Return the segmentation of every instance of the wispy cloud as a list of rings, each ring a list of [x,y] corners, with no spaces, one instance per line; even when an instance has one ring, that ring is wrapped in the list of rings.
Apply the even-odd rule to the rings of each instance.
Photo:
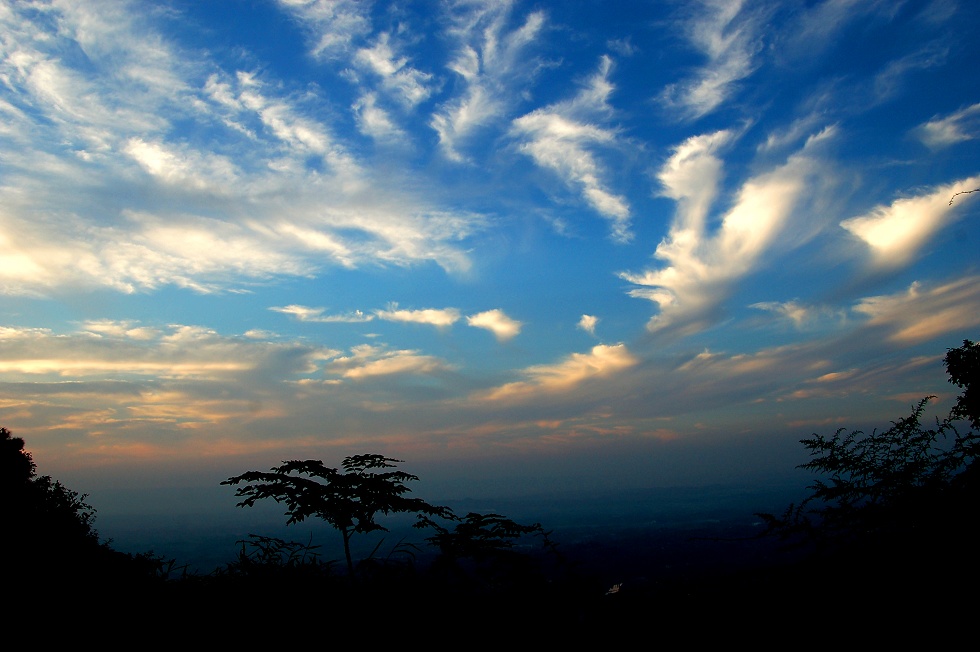
[[[305,170],[305,162],[309,156],[319,157],[332,172],[352,183],[362,174],[360,167],[343,146],[337,143],[327,126],[311,117],[304,115],[304,111],[289,98],[271,95],[266,83],[254,73],[238,71],[233,79],[223,79],[214,74],[208,79],[205,89],[216,110],[220,110],[228,123],[241,125],[240,129],[247,134],[264,134],[274,140],[266,146],[274,145],[278,151],[276,165],[281,169],[291,167]]]
[[[763,302],[752,304],[751,307],[781,315],[789,319],[797,328],[802,327],[805,323],[811,319],[812,312],[811,309],[794,301],[789,302]]]
[[[374,315],[366,314],[358,310],[343,314],[335,315],[325,315],[325,309],[308,307],[294,304],[282,307],[271,307],[270,310],[290,315],[302,322],[329,323],[354,323],[370,321],[374,319]]]
[[[607,117],[612,111],[607,101],[613,87],[608,78],[612,67],[612,59],[603,56],[598,70],[588,81],[574,98],[538,110],[514,120],[512,134],[523,141],[520,148],[540,166],[553,171],[570,187],[578,190],[587,204],[611,223],[612,237],[619,242],[628,242],[632,237],[630,230],[630,208],[626,199],[608,189],[606,177],[595,151],[602,147],[615,147],[617,135],[615,130],[597,126],[595,122]]]
[[[455,273],[469,270],[471,263],[461,241],[480,231],[487,221],[480,215],[444,209],[418,189],[406,189],[388,174],[381,185],[336,134],[322,94],[287,88],[281,81],[250,70],[227,71],[207,52],[185,53],[169,42],[131,2],[108,2],[98,8],[81,2],[52,6],[42,21],[25,6],[13,7],[0,18],[11,55],[0,60],[0,74],[7,82],[1,113],[12,121],[3,131],[5,180],[0,190],[3,208],[0,236],[15,263],[0,271],[0,292],[41,295],[67,287],[108,287],[131,293],[173,285],[208,293],[280,275],[307,275],[326,266],[353,267],[369,263],[404,265],[428,259]],[[321,27],[329,23],[352,38],[368,25],[355,19],[363,4],[287,3]],[[365,98],[359,114],[364,129],[379,137],[400,135],[378,107]],[[408,69],[391,50],[394,79]],[[382,51],[376,48],[371,63],[384,73]],[[393,82],[393,91],[415,92]]]
[[[377,103],[376,94],[368,92],[363,95],[351,106],[361,132],[377,140],[383,141],[387,140],[400,141],[405,140],[407,136],[391,117],[387,111]]]
[[[615,447],[645,474],[680,448],[722,458],[717,433],[791,447],[805,423],[887,422],[917,392],[953,395],[941,373],[942,350],[977,332],[980,301],[973,264],[980,109],[967,84],[980,46],[969,29],[979,15],[972,3],[871,0],[646,2],[611,11],[607,2],[527,4],[516,0],[279,0],[267,3],[150,3],[133,0],[0,0],[0,310],[0,423],[28,437],[41,459],[75,473],[80,460],[147,461],[248,462],[366,450],[427,455],[448,467],[469,454],[502,458],[501,451],[572,459],[574,449],[591,475],[618,476],[597,464]]]
[[[413,310],[399,309],[396,304],[392,304],[388,309],[374,311],[378,318],[383,320],[400,322],[424,324],[435,326],[439,328],[446,328],[451,326],[461,318],[460,310],[454,308],[434,309],[421,309]]]
[[[976,103],[944,117],[936,116],[927,122],[920,125],[913,130],[914,135],[920,139],[925,145],[933,149],[941,149],[958,143],[975,139],[980,133],[980,103]]]
[[[390,40],[390,33],[381,33],[370,47],[361,48],[355,53],[354,60],[363,68],[380,77],[382,89],[408,107],[413,107],[425,100],[432,94],[433,90],[431,86],[433,75],[414,68],[409,65],[407,57],[397,55]]]
[[[383,347],[367,345],[352,348],[351,355],[338,357],[327,364],[324,370],[329,374],[340,374],[345,378],[359,380],[377,377],[411,375],[425,375],[448,371],[454,368],[442,360],[433,356],[423,355],[413,350],[389,350]]]
[[[460,80],[463,90],[459,95],[442,104],[433,116],[430,124],[437,133],[444,153],[451,160],[462,162],[467,158],[461,151],[461,145],[477,130],[505,117],[507,111],[515,102],[514,89],[535,74],[540,65],[529,51],[545,26],[544,12],[532,12],[516,29],[508,29],[513,7],[513,2],[466,2],[456,1],[449,4],[452,13],[449,34],[458,44],[449,68]]]
[[[879,205],[866,214],[845,220],[840,223],[842,227],[868,246],[871,254],[870,263],[878,269],[904,267],[915,258],[921,248],[942,228],[957,219],[961,213],[959,205],[951,206],[950,198],[956,193],[970,190],[980,186],[980,175],[930,189],[922,195],[898,199],[889,205]],[[966,195],[964,202],[970,201],[973,195]]]
[[[677,201],[676,216],[670,227],[670,239],[674,241],[684,241],[692,237],[699,237],[704,231],[708,214],[717,196],[723,172],[723,162],[719,155],[734,136],[732,132],[725,130],[712,133],[693,136],[674,148],[672,154],[656,175],[661,185],[661,195]]]
[[[905,293],[868,297],[853,307],[854,311],[867,316],[869,320],[869,326],[885,331],[887,339],[904,344],[914,344],[963,329],[980,327],[980,278],[974,276],[960,279],[941,285],[912,284]]]
[[[225,157],[192,150],[180,151],[169,145],[161,142],[148,142],[140,138],[132,138],[123,145],[122,151],[129,156],[149,174],[164,184],[195,188],[215,194],[226,194],[240,176],[233,162]]]
[[[937,42],[923,47],[915,52],[889,62],[874,79],[873,89],[876,101],[883,102],[892,99],[906,83],[906,78],[913,72],[935,68],[941,65],[948,55],[948,47],[944,44]]]
[[[804,7],[794,7],[793,16],[783,31],[779,46],[779,55],[789,55],[797,65],[807,65],[811,62],[820,60],[817,56],[835,45],[849,27],[855,20],[870,15],[881,15],[886,22],[900,5],[884,0],[826,0]],[[933,7],[931,13],[940,13],[939,7]]]
[[[83,324],[79,331],[62,335],[35,329],[8,329],[0,353],[0,368],[10,381],[21,376],[48,378],[88,378],[125,379],[148,378],[215,382],[235,377],[240,380],[262,370],[268,372],[292,358],[287,366],[292,373],[305,373],[314,370],[313,361],[326,354],[323,350],[294,344],[259,342],[222,336],[210,329],[196,326],[172,325],[165,329],[137,326],[131,323],[102,320]],[[275,383],[280,373],[271,374],[264,382]]]
[[[527,368],[521,373],[529,379],[506,384],[477,396],[483,400],[498,401],[526,401],[538,395],[569,391],[590,380],[607,378],[632,367],[638,363],[638,359],[632,355],[624,344],[597,345],[588,353],[574,353],[560,362],[550,365],[540,365]]]
[[[841,311],[824,306],[816,306],[808,305],[796,300],[783,302],[759,302],[750,305],[750,307],[777,315],[791,322],[796,329],[803,329],[825,318],[842,318]]]
[[[106,320],[91,321],[85,322],[82,326],[83,332],[92,333],[101,336],[119,337],[138,340],[151,340],[157,338],[161,334],[159,329],[151,327],[139,326],[137,322],[129,321],[117,321],[104,319]]]
[[[40,23],[33,22],[38,15],[31,6],[10,6],[0,18],[5,36],[5,49],[9,55],[0,60],[0,69],[9,86],[18,90],[28,110],[24,114],[34,120],[39,114],[46,117],[43,130],[32,141],[37,145],[65,145],[91,156],[105,155],[117,142],[117,133],[154,131],[167,124],[150,108],[163,105],[174,112],[189,98],[191,89],[182,77],[193,72],[193,67],[168,43],[153,30],[145,12],[135,13],[129,2],[109,1],[95,7],[87,3],[65,3],[49,7]],[[92,74],[93,70],[108,73],[104,75]]]
[[[730,98],[737,88],[737,83],[752,74],[758,65],[755,58],[762,47],[759,30],[764,20],[758,13],[746,8],[742,0],[703,0],[690,7],[691,17],[687,19],[682,28],[695,48],[704,54],[708,61],[691,79],[669,86],[663,94],[663,100],[685,119],[695,119],[711,113]]]
[[[316,57],[335,57],[347,54],[357,42],[371,32],[371,25],[369,15],[370,3],[353,0],[278,0],[280,5],[302,20],[311,44],[310,53]]]

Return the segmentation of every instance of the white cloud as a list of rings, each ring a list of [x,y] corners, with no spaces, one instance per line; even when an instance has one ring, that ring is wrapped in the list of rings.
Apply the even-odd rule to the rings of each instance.
[[[166,184],[176,185],[185,188],[190,187],[216,194],[228,194],[238,179],[239,175],[233,162],[222,156],[194,151],[178,151],[166,144],[158,142],[147,142],[139,138],[133,138],[124,144],[122,150],[141,166],[145,171]]]
[[[959,214],[958,206],[951,206],[951,198],[956,193],[970,190],[980,186],[980,175],[942,186],[935,187],[918,196],[899,199],[887,206],[878,205],[867,214],[841,221],[840,226],[862,241],[869,247],[871,255],[870,263],[876,268],[890,268],[901,267],[911,262],[923,246],[942,228],[956,219]]]
[[[743,12],[744,2],[740,0],[703,0],[690,10],[693,15],[684,27],[692,44],[706,56],[709,61],[697,73],[693,79],[669,87],[663,96],[667,103],[678,108],[685,118],[698,118],[713,111],[728,99],[735,89],[736,83],[752,74],[758,65],[755,58],[761,48],[759,30],[762,22],[761,17],[749,11]]]
[[[448,68],[459,76],[464,88],[460,95],[442,104],[430,120],[430,126],[437,132],[443,152],[451,160],[459,162],[466,160],[459,147],[477,130],[501,118],[517,96],[514,91],[522,82],[535,74],[540,64],[528,52],[544,28],[545,16],[542,12],[531,12],[520,27],[510,31],[506,29],[512,8],[512,2],[466,3],[451,4],[453,25],[448,34],[458,42],[457,50]]]
[[[628,350],[624,344],[596,345],[588,354],[574,353],[561,362],[551,365],[542,365],[530,367],[524,370],[523,375],[527,376],[528,380],[509,383],[479,395],[480,399],[493,401],[504,400],[526,400],[542,393],[559,393],[572,390],[581,384],[590,380],[607,378],[636,365],[638,361]]]
[[[388,310],[380,310],[374,311],[378,318],[383,320],[432,325],[442,329],[453,325],[461,316],[459,310],[454,308],[410,310],[398,309],[397,304],[392,304]]]
[[[763,265],[767,254],[796,245],[807,237],[802,230],[792,238],[783,237],[794,219],[802,219],[797,208],[807,192],[809,181],[821,168],[808,150],[833,135],[826,131],[808,140],[807,145],[779,167],[751,178],[741,186],[731,207],[722,217],[720,226],[713,234],[708,231],[705,218],[708,207],[698,196],[700,190],[710,197],[715,197],[721,167],[714,152],[729,139],[726,132],[692,138],[677,148],[659,175],[665,186],[664,194],[678,200],[678,211],[668,237],[658,245],[654,256],[665,263],[664,267],[639,274],[623,273],[620,277],[641,287],[630,291],[631,296],[648,299],[658,304],[660,312],[651,319],[647,327],[654,331],[672,330],[682,334],[690,334],[707,328],[720,318],[721,305],[737,281]]]
[[[34,143],[55,147],[69,146],[88,155],[105,153],[115,145],[118,132],[155,131],[166,123],[153,108],[165,106],[170,110],[176,110],[189,94],[189,85],[180,77],[194,69],[149,26],[142,12],[132,12],[128,2],[107,1],[103,3],[63,2],[48,7],[39,22],[33,5],[14,3],[0,18],[0,26],[5,36],[4,51],[10,54],[0,59],[0,74],[8,88],[22,97],[24,104],[47,119],[35,126]]]
[[[432,75],[418,70],[408,65],[408,58],[396,55],[390,43],[389,33],[381,33],[372,47],[358,50],[354,58],[362,67],[381,77],[382,87],[391,95],[408,107],[413,107],[428,98],[432,92],[431,86]]]
[[[924,144],[933,149],[938,149],[962,142],[975,139],[980,131],[980,102],[943,117],[937,116],[912,131]]]
[[[522,323],[509,317],[501,310],[496,309],[486,311],[467,317],[467,321],[470,326],[481,328],[491,331],[495,335],[498,340],[503,341],[510,340],[521,332]]]
[[[313,371],[312,361],[323,355],[323,351],[294,344],[276,344],[223,337],[209,329],[195,326],[173,325],[163,328],[143,327],[124,321],[97,320],[84,323],[78,332],[61,335],[35,329],[18,329],[15,337],[0,337],[6,343],[0,354],[0,368],[12,381],[22,376],[54,380],[68,378],[103,379],[150,378],[178,380],[226,380],[234,376],[244,383],[244,375],[256,373],[259,369],[288,368],[293,374]],[[270,377],[259,382],[275,383],[277,379]]]
[[[352,349],[352,355],[336,358],[326,366],[327,373],[338,373],[344,377],[357,380],[374,377],[409,375],[427,375],[451,370],[452,366],[440,359],[432,356],[420,355],[417,351],[405,350],[390,351],[383,348],[369,345],[361,345]]]
[[[405,138],[405,134],[396,124],[387,111],[378,105],[376,95],[372,93],[364,93],[352,107],[360,132],[377,140],[401,140]]]
[[[278,338],[278,334],[274,332],[262,329],[249,329],[243,334],[247,339],[262,340],[270,340]]]
[[[612,238],[618,242],[628,242],[632,237],[630,230],[630,208],[626,199],[608,190],[604,177],[611,176],[602,169],[595,151],[601,147],[610,147],[616,145],[616,131],[596,126],[595,121],[609,114],[611,110],[606,101],[614,88],[608,80],[612,65],[611,58],[603,57],[598,70],[573,99],[536,110],[513,121],[512,134],[523,140],[520,149],[527,154],[540,166],[556,173],[566,185],[578,189],[586,203],[602,216],[611,222]]]
[[[580,329],[592,335],[595,335],[595,330],[599,320],[598,317],[590,315],[583,314],[580,319],[577,325]]]
[[[269,310],[293,316],[299,321],[305,322],[324,323],[350,323],[365,322],[373,320],[375,316],[366,314],[359,310],[339,315],[324,315],[325,309],[308,307],[294,304],[281,307],[271,307]]]
[[[5,80],[0,115],[11,121],[8,129],[2,128],[5,176],[0,192],[0,236],[8,262],[0,272],[0,293],[44,295],[65,288],[106,286],[127,293],[173,285],[207,293],[279,275],[308,275],[329,265],[351,268],[368,263],[403,265],[432,260],[451,273],[467,272],[471,265],[465,240],[487,224],[483,215],[442,209],[424,188],[402,182],[388,171],[380,184],[334,136],[327,99],[313,86],[300,92],[273,78],[242,70],[230,75],[207,52],[182,53],[157,31],[134,2],[77,3],[53,6],[44,21],[18,5],[0,19],[12,55],[0,60],[0,77]],[[359,111],[362,128],[383,140],[401,136],[379,107],[366,98]],[[327,22],[361,6],[293,2],[291,8]]]
[[[156,338],[161,334],[157,328],[138,326],[133,321],[99,320],[84,322],[83,327],[84,331],[97,334],[139,340],[151,340]]]
[[[676,217],[671,226],[671,239],[677,241],[703,233],[708,213],[717,196],[724,165],[717,154],[734,138],[732,132],[724,130],[712,133],[694,136],[675,147],[671,156],[656,175],[662,186],[661,194],[678,202]]]
[[[236,101],[243,112],[258,118],[267,133],[278,139],[279,143],[287,147],[286,151],[291,158],[303,159],[311,155],[318,155],[336,174],[354,181],[362,172],[360,167],[344,148],[335,142],[325,125],[302,114],[286,99],[270,96],[263,92],[264,84],[253,74],[239,71]],[[224,96],[219,100],[224,104]]]
[[[311,54],[318,57],[336,57],[349,51],[355,43],[371,32],[371,24],[367,14],[370,10],[370,3],[353,0],[278,0],[281,5],[291,12],[302,21],[312,43]]]

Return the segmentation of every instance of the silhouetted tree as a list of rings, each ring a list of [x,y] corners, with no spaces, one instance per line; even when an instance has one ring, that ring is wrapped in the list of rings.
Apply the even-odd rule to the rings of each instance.
[[[150,553],[131,555],[112,550],[108,542],[101,542],[93,525],[96,513],[93,507],[85,502],[87,496],[69,489],[49,476],[38,476],[35,463],[22,438],[15,437],[5,428],[0,428],[0,521],[4,534],[0,538],[0,559],[5,566],[4,579],[10,582],[17,578],[32,588],[45,589],[54,586],[83,586],[92,580],[142,580],[156,576],[162,561]]]
[[[8,533],[3,538],[4,545],[10,547],[9,551],[33,563],[43,559],[53,563],[57,559],[49,557],[55,549],[67,553],[80,547],[85,548],[98,544],[98,536],[92,525],[95,514],[94,509],[84,501],[86,496],[71,490],[48,476],[37,476],[35,463],[22,438],[15,437],[5,428],[0,428],[0,517]]]
[[[963,345],[957,348],[949,349],[944,361],[949,377],[949,382],[963,389],[951,413],[952,418],[968,420],[974,429],[980,429],[980,377],[980,343],[975,343],[969,340],[964,340]]]
[[[801,441],[812,459],[799,467],[819,474],[808,495],[799,505],[790,505],[782,515],[757,514],[767,522],[767,532],[800,543],[816,543],[820,549],[838,551],[845,547],[857,545],[903,556],[910,548],[945,537],[960,538],[973,528],[961,528],[965,515],[975,509],[977,494],[977,458],[980,451],[980,434],[962,426],[965,419],[968,426],[977,427],[978,415],[974,383],[980,374],[980,347],[966,339],[962,347],[949,349],[944,360],[951,382],[964,389],[948,416],[927,429],[921,422],[922,413],[931,397],[922,398],[909,416],[894,422],[886,431],[869,433],[839,429],[831,438],[816,434]]]
[[[341,532],[348,571],[353,576],[354,565],[349,542],[354,534],[388,530],[375,520],[378,513],[414,512],[431,515],[451,515],[449,508],[434,506],[419,498],[411,498],[403,495],[411,491],[404,483],[417,480],[417,476],[401,471],[377,471],[394,467],[402,461],[376,454],[348,456],[342,461],[343,473],[335,468],[326,468],[320,460],[288,461],[268,472],[251,471],[225,480],[220,484],[231,485],[247,484],[236,489],[236,496],[246,498],[237,505],[250,508],[258,500],[269,498],[286,505],[287,525],[300,522],[311,516],[321,518]]]

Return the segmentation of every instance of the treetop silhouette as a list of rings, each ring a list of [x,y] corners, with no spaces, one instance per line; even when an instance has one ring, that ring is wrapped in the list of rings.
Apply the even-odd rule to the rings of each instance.
[[[404,496],[411,491],[404,483],[418,480],[417,476],[401,471],[384,471],[403,461],[377,454],[363,454],[346,457],[342,462],[343,471],[325,466],[321,460],[287,461],[267,472],[250,471],[223,481],[221,485],[236,485],[247,483],[236,490],[236,496],[245,498],[237,506],[250,508],[258,500],[269,498],[286,505],[287,525],[300,522],[311,516],[321,518],[341,532],[348,572],[353,576],[354,566],[350,545],[353,534],[388,530],[375,519],[378,514],[409,512],[452,518],[452,513],[448,508],[431,505],[423,499]]]

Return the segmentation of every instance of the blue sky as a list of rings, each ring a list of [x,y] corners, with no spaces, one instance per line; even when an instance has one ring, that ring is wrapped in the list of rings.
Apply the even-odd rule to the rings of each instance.
[[[814,432],[886,426],[928,393],[944,412],[957,390],[946,382],[941,357],[980,328],[979,188],[980,84],[976,2],[932,1],[479,2],[172,1],[54,1],[0,2],[0,423],[28,442],[41,471],[87,492],[173,483],[214,484],[229,475],[299,457],[338,463],[346,455],[377,451],[406,461],[406,468],[454,489],[703,483],[763,477],[803,461],[798,440]]]

